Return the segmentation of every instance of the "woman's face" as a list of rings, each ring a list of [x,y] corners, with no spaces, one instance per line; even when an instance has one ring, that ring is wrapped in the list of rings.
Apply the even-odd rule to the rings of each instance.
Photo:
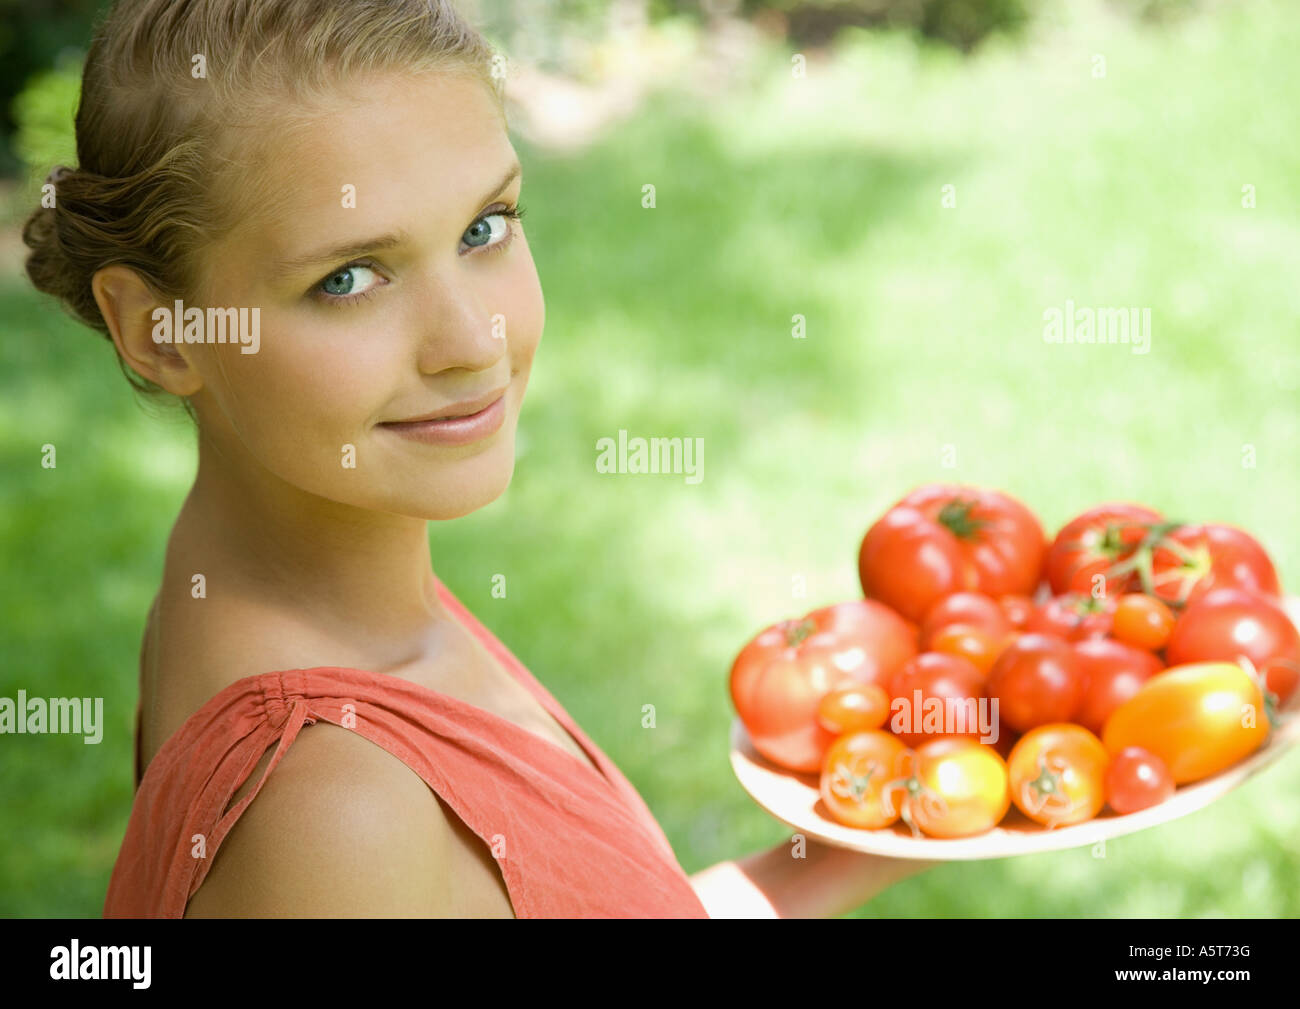
[[[204,384],[191,399],[215,464],[250,469],[233,477],[262,483],[268,474],[304,492],[352,506],[429,519],[454,518],[498,498],[512,479],[517,418],[544,323],[544,297],[520,222],[499,215],[515,206],[522,185],[516,156],[486,84],[456,76],[390,75],[355,81],[308,129],[282,133],[244,170],[255,173],[265,202],[207,257],[205,307],[260,308],[260,340],[255,353],[243,353],[239,344],[194,344],[192,360]],[[404,436],[386,423],[427,416],[504,389],[504,421],[494,433],[465,444],[428,443]]]

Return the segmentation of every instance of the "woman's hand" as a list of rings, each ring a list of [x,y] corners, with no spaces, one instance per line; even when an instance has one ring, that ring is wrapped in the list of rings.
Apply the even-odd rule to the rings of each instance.
[[[722,862],[696,873],[690,880],[711,918],[822,918],[835,917],[854,910],[894,883],[941,863],[936,861],[903,859],[864,854],[814,841],[795,834],[790,841],[739,859]]]

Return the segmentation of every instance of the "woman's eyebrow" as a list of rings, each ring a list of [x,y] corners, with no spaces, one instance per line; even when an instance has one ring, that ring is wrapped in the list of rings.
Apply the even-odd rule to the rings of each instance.
[[[338,262],[357,258],[367,253],[395,247],[407,242],[410,237],[406,231],[398,231],[338,246],[275,262],[271,268],[272,275],[276,277],[291,275],[312,266]],[[478,202],[480,206],[509,186],[522,173],[521,165],[516,161],[506,172],[499,182]]]

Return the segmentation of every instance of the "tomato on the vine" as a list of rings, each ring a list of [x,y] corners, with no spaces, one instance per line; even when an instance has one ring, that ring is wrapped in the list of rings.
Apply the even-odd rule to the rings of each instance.
[[[1110,573],[1111,568],[1129,559],[1153,525],[1165,522],[1161,514],[1145,506],[1129,503],[1108,503],[1086,510],[1062,527],[1047,551],[1045,573],[1052,592],[1059,595],[1069,591],[1092,595],[1095,579],[1100,579],[1104,596],[1116,596],[1136,585],[1136,575],[1130,571],[1119,574]]]
[[[1040,726],[1026,733],[1013,748],[1008,763],[1012,801],[1028,818],[1050,828],[1078,823],[1095,817],[1105,802],[1104,778],[1110,759],[1107,750],[1096,736],[1078,724],[1054,723]]]
[[[1152,557],[1152,591],[1161,598],[1177,605],[1195,602],[1214,589],[1235,587],[1254,591],[1267,596],[1278,596],[1281,587],[1274,566],[1262,545],[1245,531],[1225,524],[1184,524],[1169,532],[1155,545]]]
[[[939,629],[932,637],[930,647],[932,651],[959,656],[972,662],[986,677],[1008,640],[1003,636],[995,636],[982,629],[959,624],[954,624]]]
[[[992,596],[1032,593],[1038,581],[1046,544],[1042,527],[1032,512],[1019,501],[1001,492],[959,485],[932,484],[920,487],[903,497],[866,531],[859,552],[859,574],[865,596],[887,603],[910,621],[920,622],[928,609],[945,596],[958,591],[978,591]]]

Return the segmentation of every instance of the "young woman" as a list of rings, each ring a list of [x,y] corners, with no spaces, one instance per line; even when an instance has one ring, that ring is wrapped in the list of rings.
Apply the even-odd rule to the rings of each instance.
[[[112,342],[128,377],[147,394],[178,399],[197,425],[198,475],[170,534],[163,577],[143,634],[136,746],[137,795],[104,906],[106,916],[830,916],[857,906],[886,885],[930,864],[868,858],[813,844],[802,859],[786,844],[687,876],[636,790],[528,671],[459,603],[432,570],[426,522],[461,517],[497,499],[513,476],[515,426],[545,321],[542,291],[517,214],[523,175],[509,137],[491,48],[441,0],[360,4],[347,0],[123,0],[111,13],[88,54],[77,124],[78,167],[53,171],[54,206],[36,211],[26,226],[29,276]]]

